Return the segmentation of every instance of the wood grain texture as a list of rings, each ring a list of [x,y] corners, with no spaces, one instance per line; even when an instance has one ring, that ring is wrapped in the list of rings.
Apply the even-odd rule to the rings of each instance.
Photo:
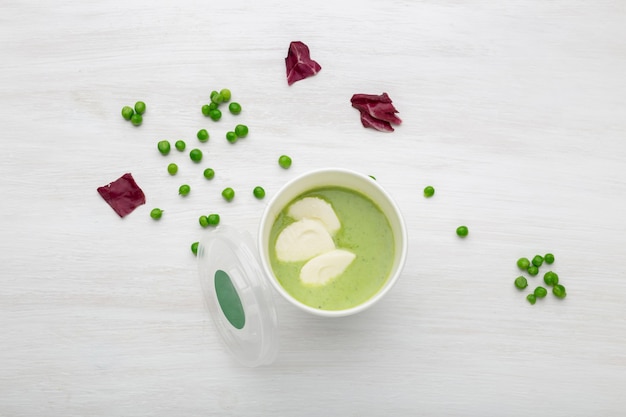
[[[95,2],[6,0],[0,3],[0,231],[0,330],[0,416],[384,416],[621,416],[626,408],[626,316],[625,213],[626,207],[626,9],[622,1],[381,1],[297,3],[279,0],[149,2],[144,0]],[[242,368],[225,353],[204,309],[190,246],[203,232],[197,224],[198,215],[218,211],[223,221],[255,235],[264,203],[253,198],[251,188],[261,184],[271,197],[285,182],[309,170],[333,165],[374,175],[398,202],[409,228],[409,257],[399,284],[375,308],[357,316],[334,320],[310,317],[275,297],[280,320],[281,350],[273,366],[254,369]],[[513,286],[516,258],[551,251],[556,254],[555,268],[569,292],[564,302],[550,296],[531,307]],[[388,92],[405,123],[390,135],[362,128],[349,99],[353,93],[383,93]],[[147,194],[147,203],[122,221],[100,198],[95,189],[130,171]],[[303,40],[323,69],[317,76],[287,87],[283,57],[291,40]],[[211,135],[202,166],[193,166],[182,153],[163,158],[155,149],[158,139],[184,139],[191,145],[199,128],[207,128]],[[216,124],[199,113],[211,90],[228,87],[245,109],[237,118],[227,114]],[[120,117],[121,107],[140,99],[149,105],[142,127],[136,129]],[[238,122],[249,124],[251,135],[232,146],[222,136]],[[295,160],[291,170],[281,170],[275,160],[284,152]],[[224,203],[218,193],[228,185],[238,192],[232,204]],[[460,241],[453,232],[459,224],[469,225],[470,237]],[[192,194],[183,200],[176,193],[181,181],[191,184]],[[166,209],[158,224],[147,215],[153,206]],[[179,176],[169,177],[165,167],[171,160],[180,164]],[[426,201],[420,193],[426,184],[436,187],[436,196]],[[218,173],[210,183],[200,175],[206,165]]]

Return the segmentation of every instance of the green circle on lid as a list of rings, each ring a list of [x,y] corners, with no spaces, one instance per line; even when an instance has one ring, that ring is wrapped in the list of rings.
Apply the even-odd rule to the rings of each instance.
[[[214,281],[217,298],[221,309],[224,315],[231,325],[237,329],[242,329],[245,324],[245,313],[239,296],[228,274],[222,270],[217,270],[215,273],[215,277]]]

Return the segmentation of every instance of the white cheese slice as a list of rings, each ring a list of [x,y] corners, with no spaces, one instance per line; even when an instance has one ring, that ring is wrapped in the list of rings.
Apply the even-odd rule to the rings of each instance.
[[[283,229],[277,238],[276,245],[276,256],[279,261],[291,262],[306,261],[318,255],[336,249],[331,236],[323,224],[317,220],[305,218],[289,225]]]
[[[318,220],[324,224],[329,233],[334,234],[341,228],[340,222],[330,203],[320,198],[314,197],[307,197],[293,203],[288,209],[287,214],[294,219],[299,220],[306,218],[314,219]]]
[[[336,249],[317,256],[308,261],[302,268],[300,274],[300,279],[304,284],[313,285],[324,285],[344,272],[348,266],[352,263],[356,256],[355,254],[349,251],[341,249]]]

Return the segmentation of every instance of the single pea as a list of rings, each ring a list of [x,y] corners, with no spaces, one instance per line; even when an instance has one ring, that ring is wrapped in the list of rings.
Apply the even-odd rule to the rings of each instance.
[[[195,162],[200,162],[202,159],[203,155],[201,150],[197,149],[192,149],[189,154],[191,160]]]
[[[219,214],[210,214],[208,217],[208,224],[212,226],[216,226],[218,225],[220,221],[220,218]]]
[[[553,254],[552,253],[548,253],[544,255],[544,261],[548,264],[552,264],[555,260],[555,258]]]
[[[256,186],[253,190],[253,195],[258,199],[263,199],[265,196],[265,190],[260,186]]]
[[[179,194],[182,196],[187,196],[190,192],[190,186],[186,184],[184,184],[179,187]]]
[[[170,175],[176,175],[176,174],[178,171],[178,166],[174,163],[170,163],[167,168],[167,170]]]
[[[121,113],[124,119],[130,121],[132,116],[133,116],[134,112],[133,108],[132,108],[129,106],[124,106],[122,109]]]
[[[533,294],[528,294],[526,298],[531,305],[534,305],[536,302],[536,296]]]
[[[211,109],[209,105],[210,104],[206,104],[201,107],[201,111],[203,115],[208,117]]]
[[[164,140],[160,141],[159,141],[157,145],[158,151],[163,155],[168,155],[171,149],[171,146],[169,142],[170,141]]]
[[[208,222],[208,217],[204,215],[203,215],[199,217],[199,222],[200,226],[204,228],[208,227],[209,223]]]
[[[541,286],[539,286],[535,288],[534,293],[535,297],[538,298],[544,298],[547,294],[547,289]]]
[[[435,194],[435,190],[434,187],[430,186],[428,186],[424,188],[423,193],[426,198],[430,198],[431,197]]]
[[[515,280],[514,282],[515,286],[519,289],[523,289],[527,287],[528,286],[527,279],[523,276],[518,276]]]
[[[200,142],[207,142],[209,139],[209,134],[207,130],[205,129],[200,129],[197,133],[197,137]]]
[[[212,92],[211,90],[210,96],[209,96],[212,101],[212,99],[213,97],[218,94],[218,91],[213,90]]]
[[[249,130],[247,126],[242,124],[237,124],[239,125],[236,125],[234,132],[237,136],[237,137],[242,138],[246,137],[249,131]]]
[[[209,180],[214,178],[215,174],[214,170],[211,168],[206,168],[203,173],[204,177]]]
[[[559,278],[557,274],[552,271],[549,271],[544,274],[544,281],[546,285],[553,286],[558,284],[559,280]]]
[[[230,101],[231,97],[231,92],[230,90],[225,88],[225,89],[220,90],[220,93],[222,97],[224,102],[226,102]]]
[[[136,113],[142,115],[145,113],[146,109],[146,104],[142,101],[137,101],[135,104],[134,109]]]
[[[175,143],[175,148],[179,151],[181,152],[185,150],[186,146],[186,143],[182,140],[177,140]]]
[[[193,242],[191,246],[191,250],[194,255],[197,255],[198,250],[199,242]]]
[[[163,210],[162,210],[158,208],[153,208],[150,213],[150,217],[155,220],[159,220],[162,216]]]
[[[132,115],[130,120],[131,122],[134,126],[138,126],[142,124],[142,119],[143,121],[142,115],[136,113]]]
[[[536,276],[538,273],[538,267],[534,265],[530,265],[527,269],[528,274],[532,276]]]
[[[228,131],[225,136],[228,142],[233,143],[237,142],[238,137],[237,137],[236,133],[232,131]]]
[[[209,114],[208,114],[210,117],[210,111],[213,110],[218,109],[218,104],[212,102],[208,104],[209,108]]]
[[[217,121],[221,119],[222,114],[220,110],[218,109],[213,109],[215,110],[210,110],[209,115],[209,116],[213,121]]]
[[[554,286],[552,290],[554,295],[558,298],[562,299],[566,297],[566,291],[564,286],[559,284],[558,284]]]
[[[236,115],[240,114],[242,110],[242,108],[240,104],[236,102],[231,102],[229,105],[229,110],[231,114]]]
[[[467,236],[469,231],[468,232],[468,228],[465,226],[460,226],[456,229],[456,233],[458,236],[463,238]]]
[[[544,259],[542,256],[538,255],[536,255],[532,260],[532,264],[538,268],[542,266]]]
[[[292,164],[292,160],[289,156],[285,155],[281,155],[278,160],[278,165],[284,169],[289,169]]]
[[[235,195],[235,191],[230,187],[226,187],[222,192],[222,195],[224,199],[230,202],[231,201],[232,201]]]
[[[529,260],[527,258],[523,257],[517,260],[517,265],[519,269],[526,271],[531,264]]]
[[[223,103],[224,99],[222,95],[223,94],[218,93],[211,96],[211,101],[217,104]]]

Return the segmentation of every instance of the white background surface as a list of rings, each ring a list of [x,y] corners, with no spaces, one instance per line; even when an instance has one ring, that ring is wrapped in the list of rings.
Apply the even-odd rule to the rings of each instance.
[[[626,414],[625,222],[626,190],[626,4],[622,1],[362,1],[358,2],[216,1],[144,1],[88,2],[3,0],[0,5],[0,231],[0,415],[7,416],[617,416]],[[270,197],[287,181],[309,170],[331,165],[374,175],[397,201],[409,225],[409,257],[401,280],[382,302],[361,315],[333,320],[311,317],[275,297],[281,324],[281,351],[273,366],[251,369],[240,367],[223,349],[204,308],[189,245],[207,231],[197,226],[198,215],[216,211],[224,223],[255,234],[264,204],[251,196],[252,187],[262,184]],[[563,302],[550,295],[531,307],[513,285],[516,258],[551,251],[557,256],[553,267],[569,291]],[[383,93],[389,93],[405,122],[391,135],[363,128],[349,100],[353,93]],[[130,171],[146,194],[148,202],[122,221],[95,190]],[[323,69],[318,75],[287,87],[283,57],[291,40],[304,40]],[[193,145],[196,130],[205,127],[211,133],[202,166],[194,166],[182,153],[163,158],[155,149],[158,139],[184,140]],[[199,113],[211,90],[228,87],[245,110],[236,118],[228,113],[216,124]],[[137,129],[120,117],[121,107],[141,99],[148,105],[143,125]],[[249,137],[231,146],[222,136],[239,121],[251,127]],[[219,192],[228,185],[238,192],[232,204],[223,203]],[[275,160],[285,152],[295,160],[290,170],[281,170]],[[167,210],[161,222],[151,221],[148,211],[155,206]],[[192,194],[183,200],[176,193],[182,181],[192,185]],[[459,224],[468,224],[470,236],[462,241],[453,232]],[[202,168],[212,165],[217,174],[211,183],[201,177]],[[180,164],[179,176],[169,177],[164,168],[172,161]],[[421,194],[425,185],[435,186],[436,196],[428,201]]]

